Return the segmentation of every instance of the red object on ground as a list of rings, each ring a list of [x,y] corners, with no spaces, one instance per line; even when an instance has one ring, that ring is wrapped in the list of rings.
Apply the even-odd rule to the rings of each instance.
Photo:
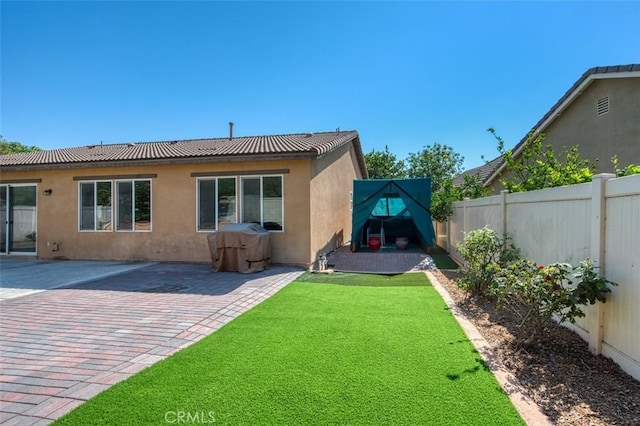
[[[368,244],[370,249],[374,251],[379,250],[381,246],[381,241],[380,237],[378,237],[370,236],[369,239]]]

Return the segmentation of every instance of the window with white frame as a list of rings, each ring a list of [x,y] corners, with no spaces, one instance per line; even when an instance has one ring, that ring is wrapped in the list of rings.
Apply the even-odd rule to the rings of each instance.
[[[256,177],[242,177],[241,182],[241,193],[242,223],[256,223],[268,230],[275,231],[281,231],[284,229],[283,206],[283,180],[282,176],[260,176]]]
[[[116,211],[117,223],[116,231],[151,231],[151,180],[127,180],[125,181],[116,181]]]
[[[151,180],[119,180],[114,183],[110,181],[88,181],[79,183],[79,230],[84,231],[143,231],[151,231]]]
[[[79,229],[83,231],[110,231],[112,228],[112,183],[109,181],[97,181],[95,182],[81,182],[79,186],[80,209],[79,214]]]
[[[221,177],[219,178],[204,178],[198,179],[197,185],[198,207],[197,227],[198,231],[214,231],[229,223],[237,223],[236,196],[236,177]]]

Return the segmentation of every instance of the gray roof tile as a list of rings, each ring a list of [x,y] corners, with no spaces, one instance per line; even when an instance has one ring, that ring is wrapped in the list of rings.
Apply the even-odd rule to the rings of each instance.
[[[481,183],[485,184],[488,178],[496,171],[498,167],[502,165],[503,161],[502,155],[488,162],[483,165],[478,167],[467,170],[460,174],[455,177],[453,182],[455,186],[460,186],[464,181],[464,176],[466,175],[477,176]]]

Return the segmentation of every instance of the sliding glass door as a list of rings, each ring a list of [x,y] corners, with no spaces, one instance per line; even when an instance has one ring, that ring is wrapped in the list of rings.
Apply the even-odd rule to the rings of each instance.
[[[7,254],[9,245],[8,242],[8,229],[9,225],[8,204],[8,186],[2,185],[0,188],[0,235],[1,239],[0,246],[0,254]]]
[[[36,253],[36,245],[37,213],[36,204],[37,194],[35,185],[2,185],[0,188],[0,253],[6,254],[19,253]]]

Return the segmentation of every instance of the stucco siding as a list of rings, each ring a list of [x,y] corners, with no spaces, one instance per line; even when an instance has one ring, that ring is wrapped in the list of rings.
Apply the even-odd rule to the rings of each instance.
[[[2,180],[39,178],[38,189],[37,254],[39,258],[54,258],[107,260],[143,260],[189,262],[210,262],[206,232],[198,232],[196,228],[197,180],[191,173],[241,172],[246,173],[253,170],[289,170],[283,175],[284,221],[284,232],[271,232],[272,263],[307,264],[310,256],[309,216],[309,191],[310,159],[283,161],[269,161],[246,163],[215,163],[205,164],[87,168],[26,171],[2,173]],[[151,232],[98,232],[78,230],[78,181],[73,177],[131,175],[137,174],[156,174],[151,180],[152,217]],[[41,194],[44,189],[52,189],[52,195],[46,197]],[[53,251],[54,245],[46,242],[58,242],[58,251]],[[237,194],[241,194],[238,181]]]
[[[593,80],[564,110],[557,113],[548,124],[542,123],[540,129],[545,136],[543,146],[551,145],[557,154],[565,147],[569,148],[577,144],[581,158],[597,161],[598,173],[615,173],[611,160],[612,156],[617,155],[621,169],[630,164],[640,165],[640,77],[607,78]],[[499,176],[486,184],[496,194],[503,189],[500,179],[509,179],[511,174],[503,169]],[[608,112],[598,115],[598,100],[608,99]]]
[[[311,226],[311,255],[310,262],[314,262],[321,251],[329,252],[343,245],[350,239],[352,215],[350,204],[350,195],[353,189],[353,180],[361,178],[357,164],[356,155],[351,144],[336,150],[325,156],[313,161],[311,171],[311,192],[312,196],[310,202]]]
[[[640,95],[640,78],[626,78],[620,79],[612,78],[608,79],[596,80],[553,122],[543,131],[546,135],[544,144],[551,144],[557,152],[564,146],[579,145],[579,152],[582,158],[591,159],[598,159],[598,172],[614,172],[610,158],[617,153],[621,167],[630,164],[640,164]],[[597,100],[609,97],[609,113],[597,116]]]

